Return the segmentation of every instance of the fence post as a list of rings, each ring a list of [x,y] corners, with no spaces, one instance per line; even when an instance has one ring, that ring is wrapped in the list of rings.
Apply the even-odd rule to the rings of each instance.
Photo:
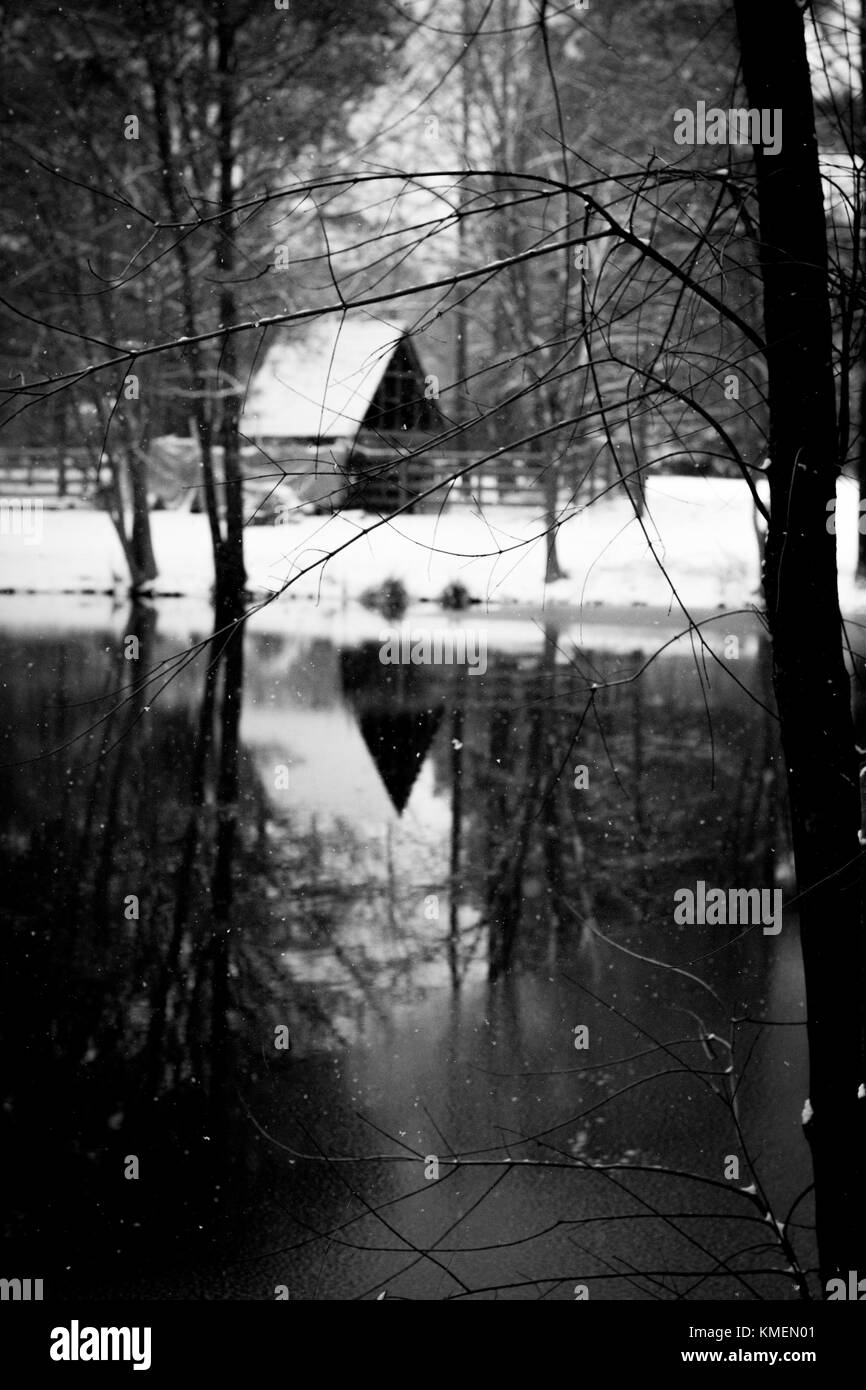
[[[400,495],[398,499],[398,505],[410,501],[409,486],[408,459],[402,451],[399,456],[398,471],[398,483]]]

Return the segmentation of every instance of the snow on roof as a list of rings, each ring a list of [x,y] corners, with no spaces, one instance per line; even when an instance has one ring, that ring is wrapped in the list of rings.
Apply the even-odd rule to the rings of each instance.
[[[392,355],[404,335],[404,328],[358,313],[350,313],[342,318],[332,315],[313,321],[309,327],[291,330],[268,348],[261,366],[252,379],[241,421],[241,432],[250,437],[278,437],[309,438],[354,437],[372,401]]]

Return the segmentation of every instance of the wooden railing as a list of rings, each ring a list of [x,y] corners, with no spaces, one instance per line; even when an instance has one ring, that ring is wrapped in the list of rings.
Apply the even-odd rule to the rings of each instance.
[[[430,496],[417,503],[417,510],[436,511],[446,506],[509,506],[543,510],[552,473],[557,475],[560,501],[568,494],[572,471],[562,460],[554,463],[547,457],[506,450],[478,464],[479,452],[443,452],[431,444],[429,451],[407,454],[379,443],[361,446],[333,479],[341,495],[339,505],[388,513],[435,487]],[[40,497],[49,506],[97,506],[95,451],[79,448],[10,446],[0,448],[0,497],[13,498]],[[257,450],[243,449],[244,462],[251,475],[247,496],[254,501],[257,489],[268,496],[274,491],[274,479],[252,480],[264,468]],[[176,491],[186,505],[201,492],[199,468],[188,469],[190,487],[182,488],[186,474],[179,463]],[[157,468],[152,469],[149,490],[161,496]],[[409,441],[409,449],[419,447],[414,438]],[[219,469],[219,450],[215,450],[215,461]],[[167,504],[176,505],[174,497]]]
[[[48,502],[56,502],[61,505],[80,506],[92,504],[95,487],[95,469],[93,451],[83,448],[62,448],[58,446],[13,446],[0,448],[0,497],[39,497]]]
[[[354,455],[349,465],[353,483],[349,504],[377,511],[393,510],[434,487],[437,491],[417,504],[419,510],[436,510],[453,504],[515,506],[544,509],[546,490],[557,467],[547,458],[505,451],[481,463],[475,463],[480,452],[426,453],[408,457],[383,447],[364,449]],[[473,462],[474,466],[462,473]]]

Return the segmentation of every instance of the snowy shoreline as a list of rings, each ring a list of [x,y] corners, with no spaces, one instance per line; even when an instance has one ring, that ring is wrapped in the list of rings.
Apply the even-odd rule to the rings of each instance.
[[[489,507],[483,517],[463,506],[437,513],[403,515],[379,525],[369,513],[345,512],[337,516],[298,515],[286,525],[249,526],[245,536],[248,587],[253,596],[264,597],[291,581],[281,598],[312,600],[339,609],[388,581],[400,580],[412,603],[437,603],[448,585],[462,585],[476,610],[522,609],[546,614],[609,608],[681,613],[680,604],[696,615],[761,606],[758,545],[751,497],[739,480],[681,477],[649,479],[644,527],[635,519],[628,498],[601,499],[568,518],[558,530],[558,555],[567,578],[544,585],[546,547],[543,518],[530,509]],[[12,534],[0,538],[0,592],[8,594],[126,594],[126,574],[120,547],[108,516],[100,511],[46,510],[39,544]],[[152,515],[153,542],[160,573],[153,586],[153,598],[207,598],[214,579],[207,518],[202,515],[163,510]],[[844,482],[840,487],[837,514],[841,600],[846,612],[862,609],[866,595],[854,585],[857,514],[856,488]]]

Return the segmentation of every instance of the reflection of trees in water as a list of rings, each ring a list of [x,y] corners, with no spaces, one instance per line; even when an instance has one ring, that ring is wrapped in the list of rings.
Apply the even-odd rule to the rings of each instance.
[[[380,665],[375,643],[341,654],[342,681],[374,761],[399,813],[403,811],[427,748],[435,766],[437,791],[449,798],[452,814],[447,882],[440,885],[449,898],[449,950],[453,979],[461,975],[459,904],[482,914],[492,979],[519,963],[553,965],[570,954],[576,933],[588,947],[587,927],[600,923],[626,931],[642,925],[661,897],[670,903],[675,888],[700,877],[723,883],[772,883],[778,838],[775,722],[716,672],[711,686],[688,658],[657,663],[632,680],[646,659],[640,651],[617,661],[599,653],[579,652],[566,662],[556,627],[547,626],[536,658],[495,653],[486,676],[471,678],[457,668]],[[759,697],[770,704],[765,642],[752,669]],[[574,787],[574,768],[583,763],[589,768],[589,787]],[[737,668],[748,680],[750,662]]]
[[[461,727],[459,764],[453,760],[447,740],[440,738],[432,748],[439,792],[452,795],[460,782],[460,812],[452,824],[451,879],[454,896],[480,906],[487,929],[489,970],[493,979],[521,962],[531,967],[571,959],[576,940],[589,950],[588,926],[646,938],[647,919],[659,921],[659,903],[671,904],[675,888],[701,877],[715,883],[772,885],[779,833],[775,721],[717,675],[704,701],[695,667],[683,658],[658,663],[632,681],[645,659],[640,651],[615,662],[601,653],[581,652],[566,663],[556,628],[548,627],[534,661],[497,653],[485,678],[439,683]],[[765,643],[751,674],[758,697],[770,703]],[[574,770],[587,765],[589,787],[575,787]],[[739,672],[749,685],[751,664],[742,661]]]
[[[115,634],[105,634],[99,666],[90,641],[21,641],[13,655],[15,668],[33,673],[18,685],[2,724],[18,731],[17,757],[42,759],[10,773],[10,807],[1,826],[5,848],[7,996],[2,1025],[8,1052],[24,1059],[6,1109],[6,1153],[14,1156],[10,1183],[19,1194],[22,1231],[42,1209],[47,1250],[134,1246],[149,1230],[189,1235],[218,1212],[229,1167],[234,1163],[234,1200],[251,1152],[248,1123],[231,1097],[237,1079],[267,1072],[274,1060],[274,1027],[287,1023],[300,1053],[341,1050],[371,1008],[384,1020],[383,995],[408,981],[422,960],[442,953],[430,930],[415,938],[426,882],[416,885],[347,822],[335,828],[341,854],[315,822],[303,827],[292,808],[279,817],[238,740],[244,674],[242,642],[218,638],[160,694],[144,677],[163,663],[152,609],[133,609],[125,629],[141,643],[138,662],[127,661]],[[359,950],[353,926],[369,941],[390,921],[392,951]],[[305,963],[324,952],[340,967],[324,987]],[[133,1153],[141,1160],[141,1181],[122,1182],[124,1158]]]
[[[235,1096],[275,1073],[274,1025],[290,1026],[296,1059],[338,1052],[364,1032],[369,1014],[388,1026],[396,1003],[420,996],[424,965],[442,963],[457,985],[482,926],[496,988],[487,1004],[494,1031],[519,1037],[530,1024],[511,986],[517,971],[565,964],[597,988],[595,926],[644,950],[658,927],[658,905],[695,877],[730,883],[771,882],[776,835],[773,725],[729,699],[713,702],[716,790],[711,794],[706,718],[682,663],[659,663],[639,681],[596,693],[588,710],[587,685],[611,673],[610,658],[580,652],[574,668],[556,661],[557,632],[549,627],[535,657],[493,655],[487,676],[384,667],[363,649],[343,657],[342,676],[360,720],[373,713],[372,758],[386,728],[387,760],[412,755],[410,790],[425,756],[452,815],[440,842],[407,846],[397,826],[368,838],[348,821],[324,827],[291,805],[279,812],[238,738],[244,673],[242,642],[216,642],[157,699],[149,686],[114,696],[161,660],[151,611],[134,610],[126,630],[141,642],[139,663],[125,662],[116,639],[108,643],[94,705],[90,646],[20,641],[12,654],[15,669],[31,669],[3,723],[16,723],[30,757],[68,742],[87,720],[106,714],[88,740],[10,774],[17,812],[6,813],[8,1002],[2,1024],[7,1052],[25,1058],[4,1120],[23,1237],[41,1209],[46,1251],[138,1248],[141,1237],[191,1239],[199,1225],[212,1234],[229,1180],[237,1206],[255,1161],[253,1135]],[[142,1160],[142,1181],[122,1182],[123,1159],[133,1152]],[[427,892],[447,906],[432,923],[423,918]],[[574,789],[573,768],[588,764],[590,788]],[[139,918],[124,918],[124,901],[139,897]],[[639,967],[618,962],[620,988]],[[639,666],[638,656],[617,663],[620,675]],[[382,672],[395,674],[383,696]]]
[[[160,701],[144,674],[158,668],[153,611],[136,608],[126,628],[141,643],[138,662],[124,660],[122,642],[107,643],[100,696],[93,702],[90,665],[72,642],[61,652],[56,670],[50,644],[27,643],[37,675],[17,719],[30,757],[66,743],[82,728],[82,708],[94,731],[64,752],[15,772],[19,784],[32,783],[24,815],[4,825],[11,929],[8,945],[11,987],[3,1022],[24,1061],[12,1101],[9,1142],[17,1155],[19,1191],[45,1193],[46,1227],[56,1248],[84,1222],[90,1247],[118,1240],[114,1217],[122,1210],[130,1239],[153,1219],[164,1233],[170,1212],[180,1232],[210,1202],[227,1157],[227,1089],[230,1083],[229,1025],[233,1011],[254,1015],[266,956],[239,926],[256,894],[243,872],[259,859],[265,800],[237,746],[243,667],[242,641],[217,639]],[[51,806],[60,768],[66,772],[61,814],[40,820],[37,805]],[[139,1157],[141,1180],[122,1182],[124,1158],[131,1153]],[[202,680],[201,700],[195,716],[193,689]]]

